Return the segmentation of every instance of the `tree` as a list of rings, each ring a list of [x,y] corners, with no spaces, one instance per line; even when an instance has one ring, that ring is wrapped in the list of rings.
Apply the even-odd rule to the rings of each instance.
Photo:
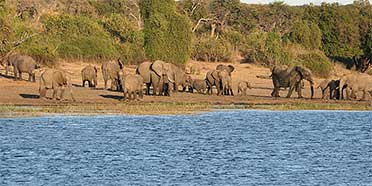
[[[190,20],[187,17],[176,12],[176,5],[174,0],[141,0],[140,2],[141,14],[144,20],[144,44],[146,56],[152,60],[162,60],[173,63],[184,64],[190,56],[191,50],[191,43],[192,36]]]

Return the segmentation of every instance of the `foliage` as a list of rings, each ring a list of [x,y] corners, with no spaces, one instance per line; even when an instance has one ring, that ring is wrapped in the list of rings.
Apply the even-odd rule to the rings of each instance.
[[[226,40],[219,38],[221,39],[215,39],[211,38],[208,36],[204,36],[195,41],[192,56],[195,60],[201,61],[218,62],[228,62],[232,60],[233,50],[233,48],[231,44]]]
[[[98,23],[91,20],[86,17],[81,16],[61,15],[47,17],[43,22],[44,23],[45,31],[48,35],[50,39],[50,42],[54,43],[57,48],[57,56],[70,59],[76,58],[81,59],[89,59],[112,58],[117,57],[118,53],[114,45],[112,40],[109,35]]]
[[[295,23],[294,23],[290,32],[285,36],[286,38],[287,39],[293,43],[299,44],[308,49],[320,49],[321,47],[321,32],[318,26],[315,24],[311,22],[303,21],[299,21]]]
[[[140,0],[141,14],[144,19],[144,44],[146,56],[152,60],[163,60],[169,62],[181,64],[185,63],[189,57],[191,52],[191,42],[192,36],[190,23],[187,17],[176,12],[175,2],[172,0]]]

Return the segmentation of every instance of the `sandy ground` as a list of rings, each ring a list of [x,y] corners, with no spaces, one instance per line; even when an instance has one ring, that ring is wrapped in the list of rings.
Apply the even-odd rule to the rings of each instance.
[[[251,64],[233,64],[236,68],[232,75],[234,93],[237,94],[237,85],[239,81],[247,81],[251,83],[254,88],[249,90],[247,96],[226,96],[206,95],[194,93],[173,93],[170,97],[154,96],[145,96],[142,102],[146,103],[167,102],[203,103],[216,105],[245,104],[268,104],[273,105],[278,104],[301,103],[342,103],[363,104],[370,105],[372,101],[352,101],[320,100],[321,94],[319,88],[315,92],[315,99],[310,100],[310,89],[306,82],[304,93],[305,99],[298,99],[295,92],[290,99],[285,98],[273,98],[270,96],[272,89],[272,83],[271,79],[260,79],[255,76],[260,75],[270,75],[270,69]],[[22,81],[14,81],[12,72],[9,77],[4,75],[6,73],[0,65],[0,105],[49,105],[72,104],[118,104],[123,97],[122,93],[103,89],[103,79],[101,69],[98,73],[98,89],[94,89],[81,87],[81,69],[88,65],[87,63],[79,62],[74,63],[62,63],[59,68],[69,72],[72,79],[74,95],[77,101],[73,103],[39,99],[38,92],[39,80],[41,72],[36,73],[36,83],[25,81],[28,79],[28,75],[24,73]],[[190,61],[186,66],[186,71],[191,72],[192,78],[203,79],[207,71],[215,68],[219,63],[211,63]],[[126,73],[134,73],[136,66],[125,66]],[[285,97],[288,92],[283,90],[280,96]],[[317,84],[323,79],[315,78]],[[51,91],[46,95],[51,97]],[[96,67],[101,67],[97,63]]]

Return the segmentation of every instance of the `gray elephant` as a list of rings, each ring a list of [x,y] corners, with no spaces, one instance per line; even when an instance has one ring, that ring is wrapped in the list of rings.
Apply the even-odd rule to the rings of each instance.
[[[252,89],[252,87],[250,83],[246,81],[240,81],[238,84],[238,95],[243,95],[243,96],[247,95],[247,91],[248,89]]]
[[[153,88],[153,94],[156,95],[162,95],[162,94],[164,91],[164,82],[168,82],[167,81],[172,84],[176,83],[175,82],[174,77],[175,79],[175,74],[173,70],[173,67],[171,67],[172,64],[158,60],[154,62],[153,62],[150,67],[150,74],[151,84]],[[168,78],[168,80],[164,80],[163,78]]]
[[[174,74],[172,75],[175,76],[170,78],[174,80],[173,87],[172,87],[174,92],[177,92],[179,87],[183,88],[182,89],[182,91],[186,91],[186,88],[192,85],[191,84],[189,77],[185,72],[185,71],[173,64],[170,64],[170,68],[171,70],[170,74]]]
[[[124,72],[119,72],[119,76],[120,80],[122,83],[121,84],[125,100],[126,99],[131,100],[135,100],[139,98],[142,99],[143,97],[143,86],[144,82],[142,76],[141,76],[137,74],[131,74],[125,75]],[[137,95],[137,93],[138,94],[138,98]]]
[[[82,87],[85,87],[85,83],[88,82],[89,87],[93,87],[96,88],[97,86],[97,74],[98,70],[95,66],[89,65],[84,68],[83,68],[81,72],[82,78]]]
[[[234,70],[235,69],[233,65],[226,65],[220,64],[216,66],[216,70],[221,70],[219,71],[225,70],[229,73],[230,77],[231,75]]]
[[[72,88],[70,80],[66,75],[65,73],[59,70],[52,69],[48,69],[42,73],[41,76],[40,80],[39,89],[40,98],[46,99],[46,94],[49,89],[53,90],[53,99],[62,100],[63,100],[63,95],[66,88],[69,90],[70,94],[72,100],[75,101],[75,99],[72,92]]]
[[[232,95],[233,95],[232,86],[231,77],[227,71],[225,70],[210,70],[212,71],[208,71],[206,75],[206,79],[208,90],[208,94],[212,94],[212,87],[215,86],[216,86],[217,91],[217,95],[227,95],[227,92]]]
[[[41,67],[40,66],[40,65],[36,63],[34,59],[31,57],[26,55],[22,55],[15,53],[14,54],[10,54],[5,60],[6,75],[8,75],[8,70],[10,66],[13,66],[14,72],[14,76],[15,80],[20,79],[18,80],[22,80],[22,73],[28,73],[29,77],[29,81],[35,82],[36,81],[35,76],[35,70]]]
[[[5,74],[7,77],[9,70],[10,69],[8,68],[13,67],[13,63],[18,56],[20,56],[20,54],[16,53],[8,52],[10,53],[8,53],[1,59],[0,63],[5,69]]]
[[[144,82],[146,85],[146,94],[149,95],[150,95],[151,80],[150,73],[150,66],[153,64],[150,62],[144,62],[140,64],[139,64],[136,70],[136,74],[138,74],[143,77]]]
[[[207,83],[208,82],[204,79],[196,79],[192,81],[192,84],[190,92],[194,92],[192,91],[195,90],[199,93],[205,94],[208,88]]]
[[[309,81],[311,90],[311,98],[313,98],[314,94],[314,89],[313,87],[314,83],[311,71],[308,69],[304,67],[298,66],[288,68],[284,68],[277,66],[275,66],[272,70],[273,92],[272,90],[271,96],[275,97],[279,97],[279,92],[280,88],[289,88],[287,96],[287,98],[290,98],[293,91],[297,88],[298,97],[302,99],[301,88],[301,80],[305,80]]]
[[[344,89],[346,89],[346,99],[350,99],[352,97],[357,98],[357,94],[361,91],[363,94],[361,100],[365,100],[366,98],[366,93],[372,94],[371,93],[372,89],[372,78],[370,75],[363,73],[354,73],[345,76],[340,79],[339,87],[340,91],[340,96],[342,99],[344,98],[343,93]]]
[[[107,61],[102,64],[102,68],[101,66],[104,81],[104,85],[105,89],[108,89],[107,84],[110,79],[111,83],[111,90],[120,90],[121,88],[121,84],[119,76],[119,72],[124,72],[124,66],[122,62],[119,59],[115,61]]]
[[[327,80],[323,80],[318,86],[318,88],[320,88],[322,92],[322,99],[325,99],[327,94],[329,94],[329,99],[340,99],[339,89],[339,85],[340,81],[338,80],[331,80],[325,79]]]

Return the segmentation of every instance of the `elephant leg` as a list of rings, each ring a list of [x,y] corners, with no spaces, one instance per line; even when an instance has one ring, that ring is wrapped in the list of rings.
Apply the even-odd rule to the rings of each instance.
[[[292,94],[292,93],[294,90],[296,86],[290,86],[288,92],[287,96],[285,97],[290,98]]]
[[[366,100],[366,90],[364,88],[363,93],[361,100],[362,101]]]
[[[97,79],[95,77],[94,82],[94,88],[97,88]]]
[[[141,99],[143,99],[143,92],[140,88],[139,93],[140,100]]]
[[[104,87],[107,91],[107,80],[105,78],[104,83]]]
[[[303,81],[300,81],[296,86],[297,88],[298,98],[303,98],[302,93],[302,83],[301,82]]]
[[[58,91],[58,88],[53,88],[53,94],[52,99],[55,100],[56,100]]]
[[[233,96],[234,96],[233,90],[230,88],[230,95]]]
[[[14,66],[14,79],[17,80],[17,74],[18,68],[17,70]]]
[[[31,82],[32,80],[32,74],[30,72],[29,75],[28,81]]]
[[[19,71],[19,80],[20,80],[24,79],[22,77],[22,72]]]
[[[83,80],[82,83],[82,87],[85,87],[85,80]]]
[[[150,89],[151,83],[146,83],[146,94],[149,95],[150,95]]]
[[[59,99],[62,100],[64,100],[64,96],[65,88],[61,88],[59,95]]]
[[[46,97],[46,91],[47,91],[45,87],[41,87],[39,91],[40,97],[41,98],[45,99]]]

